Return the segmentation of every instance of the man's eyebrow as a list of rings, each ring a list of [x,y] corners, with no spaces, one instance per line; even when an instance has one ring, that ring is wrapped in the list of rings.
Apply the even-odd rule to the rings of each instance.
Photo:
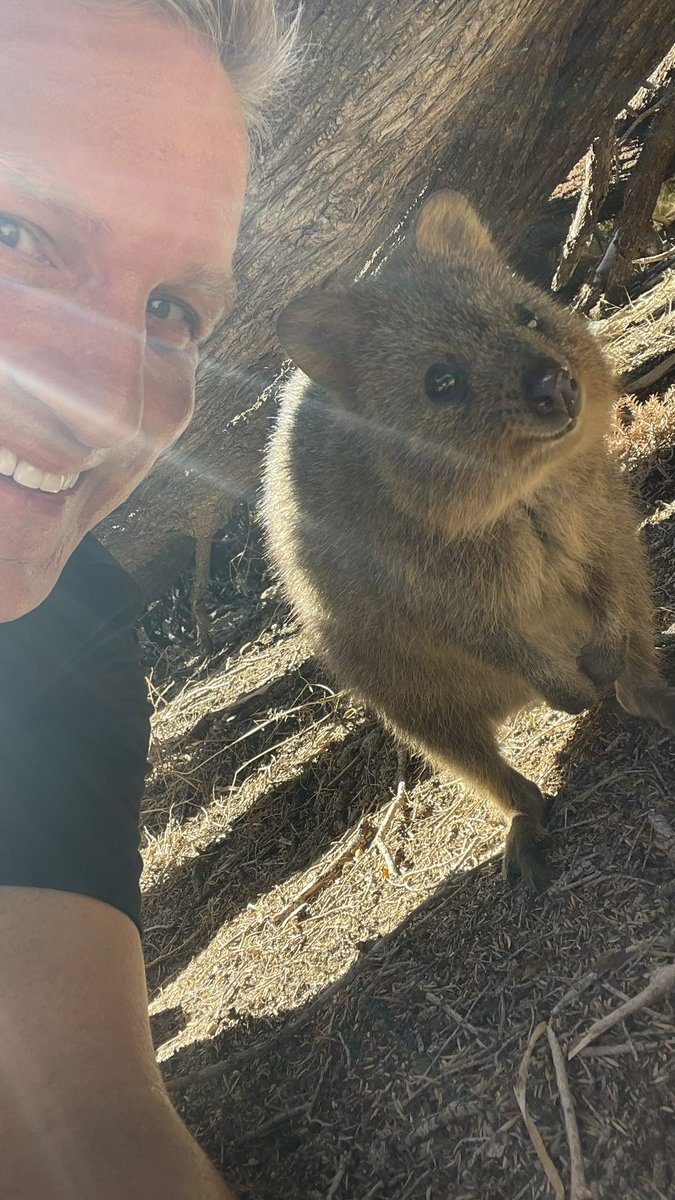
[[[109,228],[107,223],[84,212],[79,208],[76,197],[66,190],[55,189],[53,183],[39,173],[30,161],[19,156],[0,151],[0,182],[20,188],[29,195],[38,200],[59,214],[67,217],[79,225],[100,230]]]
[[[235,283],[232,273],[225,269],[215,268],[205,264],[187,270],[178,274],[172,282],[172,286],[185,287],[199,292],[206,302],[226,308],[233,303],[235,296]]]

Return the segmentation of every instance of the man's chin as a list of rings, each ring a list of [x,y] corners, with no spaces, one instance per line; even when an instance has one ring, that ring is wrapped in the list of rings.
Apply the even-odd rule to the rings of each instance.
[[[23,562],[14,560],[0,559],[0,624],[16,620],[37,608],[49,595],[55,586],[70,553],[66,551],[62,556],[47,563]]]

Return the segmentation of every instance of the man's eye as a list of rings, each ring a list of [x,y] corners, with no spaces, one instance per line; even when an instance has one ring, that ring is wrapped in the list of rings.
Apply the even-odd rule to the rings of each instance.
[[[40,251],[40,245],[37,237],[31,230],[18,220],[5,214],[0,214],[0,245],[11,250],[15,250],[33,257],[44,257]]]
[[[193,309],[183,302],[166,297],[155,297],[148,300],[147,309],[148,316],[158,323],[152,327],[157,340],[176,346],[186,346],[197,338],[199,330],[199,320]]]

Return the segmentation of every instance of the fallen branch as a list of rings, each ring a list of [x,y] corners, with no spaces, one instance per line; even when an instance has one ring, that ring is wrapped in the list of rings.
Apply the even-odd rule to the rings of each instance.
[[[602,1057],[614,1058],[633,1053],[633,1047],[627,1043],[622,1043],[618,1044],[602,1044],[595,1046],[585,1047],[578,1051],[578,1056],[583,1058]]]
[[[597,270],[593,282],[607,292],[608,287],[623,287],[633,271],[634,259],[638,257],[651,222],[660,189],[675,148],[675,82],[671,80],[664,93],[627,189],[622,214],[612,243],[613,253],[608,252]]]
[[[562,251],[560,261],[551,285],[554,291],[558,291],[568,283],[590,238],[608,189],[615,146],[614,121],[610,127],[602,136],[594,140],[586,156],[584,178],[577,208]]]
[[[590,1192],[586,1184],[583,1159],[574,1104],[571,1092],[563,1053],[557,1035],[549,1023],[546,1030],[553,1061],[562,1108],[570,1156],[570,1200],[592,1200]]]
[[[568,1054],[568,1060],[573,1059],[580,1051],[607,1031],[642,1009],[650,1006],[675,988],[675,963],[657,969],[646,987],[615,1010],[593,1023],[587,1033],[582,1037]]]
[[[541,1163],[548,1180],[554,1191],[556,1200],[565,1200],[565,1193],[561,1178],[547,1151],[542,1138],[534,1121],[528,1112],[526,1097],[527,1080],[531,1058],[536,1044],[547,1029],[547,1022],[541,1022],[534,1030],[531,1035],[520,1066],[514,1091],[526,1127],[536,1153]]]
[[[648,388],[658,381],[671,371],[675,369],[675,354],[671,354],[653,368],[637,378],[628,381],[624,384],[625,390],[628,394],[633,394]]]

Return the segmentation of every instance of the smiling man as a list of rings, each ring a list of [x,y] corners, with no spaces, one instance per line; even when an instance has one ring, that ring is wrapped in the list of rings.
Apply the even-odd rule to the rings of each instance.
[[[0,0],[0,112],[0,944],[0,1195],[12,1200],[216,1200],[230,1195],[174,1113],[157,1069],[150,1037],[139,927],[138,813],[147,753],[148,713],[132,631],[139,600],[133,583],[87,533],[129,494],[191,419],[198,347],[223,315],[232,291],[232,259],[244,196],[248,153],[247,120],[254,120],[262,85],[280,73],[293,33],[280,34],[273,0]]]

